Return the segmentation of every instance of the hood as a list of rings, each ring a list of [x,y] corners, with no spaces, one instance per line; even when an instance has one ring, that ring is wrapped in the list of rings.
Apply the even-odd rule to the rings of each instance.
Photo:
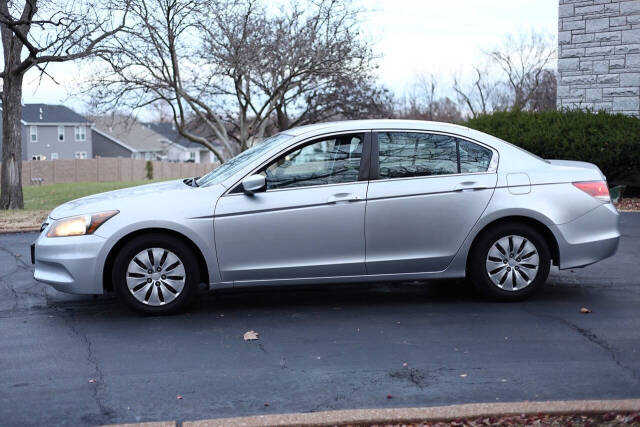
[[[80,215],[115,209],[122,210],[123,206],[134,204],[138,204],[149,197],[157,197],[160,193],[165,197],[170,197],[170,193],[193,190],[195,188],[184,184],[182,180],[175,180],[132,187],[101,193],[96,194],[73,200],[59,206],[52,211],[50,216],[53,220],[75,215]]]

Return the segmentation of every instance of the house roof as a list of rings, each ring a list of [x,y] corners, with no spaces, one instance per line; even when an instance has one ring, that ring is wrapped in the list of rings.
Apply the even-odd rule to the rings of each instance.
[[[186,149],[208,150],[203,145],[190,140],[181,135],[176,128],[174,123],[170,122],[164,122],[160,123],[152,122],[145,125],[156,132],[161,134],[174,143]],[[205,136],[194,127],[193,123],[190,123],[189,130],[197,135]],[[211,143],[216,147],[222,150],[224,146],[215,140]]]
[[[26,124],[53,123],[84,123],[89,124],[90,122],[87,118],[62,105],[40,104],[25,104],[22,108],[22,119]]]
[[[170,141],[166,137],[154,131],[143,124],[127,117],[114,115],[115,116],[101,116],[93,118],[94,127],[93,130],[108,138],[122,146],[132,151],[165,151]]]
[[[176,144],[189,149],[193,148],[204,149],[202,145],[192,141],[180,135],[174,124],[172,123],[162,122],[164,123],[148,123],[144,125],[154,131],[162,135],[169,140]]]

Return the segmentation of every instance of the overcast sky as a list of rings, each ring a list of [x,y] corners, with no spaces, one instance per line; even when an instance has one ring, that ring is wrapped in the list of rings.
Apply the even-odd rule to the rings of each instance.
[[[372,41],[376,52],[381,56],[379,74],[382,82],[397,93],[401,93],[407,89],[410,82],[419,74],[435,74],[445,81],[454,73],[465,75],[471,65],[482,60],[482,51],[496,46],[507,33],[513,34],[534,29],[556,34],[557,28],[558,0],[359,0],[368,11],[363,24],[364,36]],[[77,76],[82,76],[82,67],[76,64],[53,64],[47,69],[61,85],[56,84],[48,79],[41,81],[39,87],[35,70],[30,71],[25,78],[23,96],[24,102],[66,103],[81,111],[84,105],[78,100],[68,98],[69,91],[75,86]]]

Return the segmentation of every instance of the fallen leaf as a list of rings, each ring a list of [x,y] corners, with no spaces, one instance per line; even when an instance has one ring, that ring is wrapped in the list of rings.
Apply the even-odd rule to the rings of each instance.
[[[243,338],[245,341],[252,340],[258,340],[258,338],[259,334],[256,332],[252,330],[251,330],[244,333]]]
[[[177,400],[182,400],[183,398],[183,396],[181,395],[177,395]]]
[[[467,374],[460,374],[460,377],[463,378],[467,377]]]
[[[269,406],[269,403],[264,403],[264,406],[267,407]]]
[[[591,310],[587,309],[589,308],[584,307],[580,309],[580,312],[584,314],[592,313],[591,312]]]
[[[96,380],[94,379],[90,379],[89,378],[88,383],[96,383]]]
[[[408,365],[407,361],[406,363],[405,361],[402,365],[403,367],[407,367]]]
[[[394,397],[390,394],[388,394],[387,397],[387,399],[391,399]]]

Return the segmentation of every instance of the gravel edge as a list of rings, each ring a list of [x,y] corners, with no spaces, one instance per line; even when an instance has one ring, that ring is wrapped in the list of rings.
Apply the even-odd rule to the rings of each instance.
[[[353,424],[359,425],[417,423],[428,421],[444,421],[465,418],[494,417],[543,414],[547,415],[596,414],[611,412],[634,412],[640,410],[640,399],[616,400],[553,401],[500,403],[478,403],[431,407],[340,410],[309,413],[264,415],[191,421],[185,421],[180,424],[184,427],[230,427],[301,426],[314,427]],[[164,422],[136,424],[122,424],[117,426],[158,427],[168,427],[177,425],[173,420]]]

